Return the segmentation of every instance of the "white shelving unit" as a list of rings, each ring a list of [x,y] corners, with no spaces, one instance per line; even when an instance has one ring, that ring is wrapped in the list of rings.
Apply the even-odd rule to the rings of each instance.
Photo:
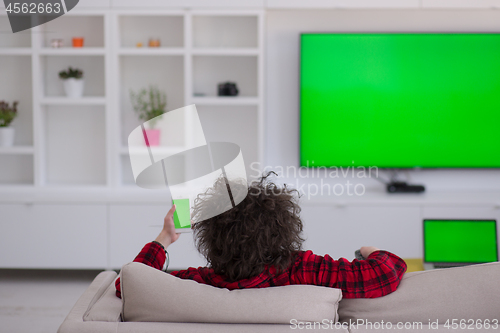
[[[230,10],[153,9],[146,10],[81,8],[44,25],[0,39],[0,72],[10,79],[0,82],[0,100],[19,101],[19,115],[12,125],[16,130],[14,147],[0,148],[0,229],[8,231],[0,234],[0,251],[6,251],[21,240],[37,248],[36,256],[30,251],[18,251],[15,256],[1,259],[0,268],[118,268],[132,258],[144,243],[156,233],[167,207],[167,192],[140,189],[134,183],[129,157],[128,134],[141,123],[132,109],[129,93],[154,84],[167,93],[167,111],[196,103],[207,141],[227,141],[240,144],[249,173],[251,162],[262,161],[264,106],[264,30],[264,10]],[[168,156],[183,151],[193,139],[190,117],[186,116],[162,129],[162,146],[153,148]],[[86,89],[83,98],[66,98],[58,73],[69,66],[83,69]],[[204,265],[189,237],[183,237],[172,249],[172,268]],[[236,82],[241,92],[237,97],[217,97],[217,84],[226,81]],[[71,48],[71,37],[85,37],[84,48]],[[0,28],[6,31],[10,29],[7,17],[0,13]],[[149,38],[160,38],[162,47],[152,48],[147,46]],[[55,49],[50,47],[52,38],[63,39],[64,47]]]
[[[175,10],[130,10],[88,9],[82,8],[32,30],[0,38],[0,72],[10,79],[0,82],[0,100],[19,101],[19,116],[13,123],[17,133],[14,147],[0,148],[0,229],[8,231],[0,234],[0,251],[6,251],[20,241],[28,242],[38,249],[35,256],[29,251],[18,251],[15,256],[0,260],[0,268],[120,268],[156,231],[157,222],[142,225],[145,221],[162,221],[167,204],[166,191],[143,190],[134,185],[126,137],[141,123],[132,109],[129,93],[154,84],[167,93],[167,112],[193,103],[197,105],[207,141],[230,141],[241,145],[247,166],[262,158],[263,86],[263,11]],[[168,125],[161,134],[166,145],[155,148],[165,155],[183,151],[193,139],[188,116]],[[85,82],[84,97],[75,99],[66,97],[58,73],[69,66],[83,69]],[[172,269],[203,265],[188,236],[184,237],[172,251],[173,256]],[[217,83],[234,80],[240,88],[240,97],[216,97]],[[71,48],[71,37],[85,37],[84,48]],[[63,39],[64,47],[55,49],[49,46],[52,38]],[[162,47],[151,48],[147,46],[149,38],[160,38]],[[10,30],[7,17],[0,14],[0,29]],[[204,88],[205,96],[193,96],[198,87]],[[251,29],[239,39],[235,37],[234,32]],[[230,39],[224,36],[223,30],[231,31]]]
[[[243,12],[233,11],[199,11],[193,10],[189,19],[191,23],[191,35],[187,45],[190,69],[188,88],[193,90],[187,92],[187,99],[190,104],[197,104],[206,137],[213,141],[231,141],[239,144],[243,151],[248,173],[250,169],[250,164],[255,161],[263,162],[264,84],[264,13],[259,11],[247,11]],[[216,93],[216,82],[231,81],[238,83],[239,97],[218,97]],[[199,96],[200,92],[206,96]]]
[[[17,131],[13,147],[0,147],[0,185],[7,187],[32,187],[34,183],[34,156],[35,152],[33,135],[34,117],[32,110],[33,97],[32,84],[31,33],[5,34],[0,39],[0,72],[3,78],[0,88],[0,99],[8,102],[19,101],[17,119],[10,125]],[[0,31],[9,31],[10,27],[7,15],[0,15]]]
[[[0,100],[19,101],[19,117],[12,123],[16,130],[15,147],[0,148],[0,164],[4,173],[0,180],[0,191],[18,185],[24,189],[31,187],[37,190],[72,187],[77,191],[82,188],[117,189],[133,185],[127,142],[128,134],[141,123],[132,109],[129,93],[154,84],[167,93],[167,111],[193,104],[197,105],[207,141],[232,141],[242,147],[249,174],[249,164],[262,161],[264,100],[263,96],[264,10],[167,10],[89,9],[83,8],[28,31],[6,36],[0,40],[0,70],[11,78],[9,83],[0,83]],[[164,130],[162,143],[168,143],[158,148],[167,155],[180,152],[188,146],[191,139],[190,119],[185,118]],[[83,69],[85,88],[84,97],[75,99],[66,97],[58,73],[69,66]],[[237,97],[217,97],[217,84],[226,81],[236,82],[240,91]],[[84,47],[74,49],[71,45],[71,37],[84,37]],[[4,13],[0,17],[0,28],[7,31],[11,28]],[[50,41],[55,38],[63,40],[63,48],[52,48]],[[148,47],[149,38],[161,39],[161,47]]]
[[[127,11],[118,11],[115,17],[115,26],[120,28],[114,36],[116,55],[115,70],[121,84],[115,97],[121,128],[119,129],[120,153],[114,162],[121,166],[121,171],[113,181],[117,184],[132,184],[132,177],[128,159],[127,137],[131,130],[140,124],[132,110],[129,98],[129,90],[137,90],[152,84],[167,92],[167,109],[172,110],[187,105],[196,104],[201,118],[207,140],[212,141],[222,140],[235,142],[242,146],[248,169],[251,162],[262,160],[262,132],[263,108],[263,82],[263,11],[143,11],[131,13]],[[169,146],[161,148],[167,153],[179,152],[189,145],[192,135],[190,131],[190,120],[186,118],[178,121],[185,126],[171,128],[167,132]],[[236,81],[240,89],[240,95],[236,97],[216,97],[217,84],[225,81]],[[230,128],[239,125],[238,116],[242,119],[254,118],[255,131],[250,135],[235,135]],[[147,48],[148,38],[160,38],[162,47],[154,48]],[[219,126],[214,136],[211,129],[217,124],[227,124],[228,118],[233,122],[226,126]],[[210,106],[211,117],[203,117],[205,106]],[[244,34],[234,35],[244,30],[250,30]],[[138,43],[142,43],[143,47],[134,47]],[[169,35],[167,31],[176,31]],[[232,107],[232,113],[227,110]]]

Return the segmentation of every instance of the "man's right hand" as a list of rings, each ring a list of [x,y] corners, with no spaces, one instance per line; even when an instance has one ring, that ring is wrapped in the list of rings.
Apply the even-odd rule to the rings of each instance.
[[[179,238],[180,234],[175,232],[175,227],[173,217],[176,208],[174,204],[167,214],[164,219],[164,224],[163,229],[155,240],[163,245],[165,249],[172,243],[176,241]]]
[[[366,259],[372,252],[378,251],[381,249],[371,246],[367,246],[365,247],[361,247],[360,250],[362,256]]]

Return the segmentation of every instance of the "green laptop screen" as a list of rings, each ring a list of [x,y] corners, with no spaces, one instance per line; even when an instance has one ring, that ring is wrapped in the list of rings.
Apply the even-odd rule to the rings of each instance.
[[[478,221],[470,220],[424,220],[424,262],[441,263],[478,263],[498,261],[497,244],[496,221],[492,220],[482,220]]]
[[[500,34],[311,34],[301,34],[300,101],[300,166],[319,167],[375,166],[383,168],[500,168],[500,154],[491,153],[500,151],[500,137],[498,133],[500,118]]]

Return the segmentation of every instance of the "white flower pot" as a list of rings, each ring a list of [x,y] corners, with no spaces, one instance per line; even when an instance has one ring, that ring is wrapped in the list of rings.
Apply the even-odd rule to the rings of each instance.
[[[63,80],[64,89],[67,97],[74,98],[79,98],[83,96],[84,84],[84,80],[82,79],[69,78]]]
[[[14,141],[15,129],[10,127],[0,127],[0,146],[3,147],[9,147],[13,146]]]

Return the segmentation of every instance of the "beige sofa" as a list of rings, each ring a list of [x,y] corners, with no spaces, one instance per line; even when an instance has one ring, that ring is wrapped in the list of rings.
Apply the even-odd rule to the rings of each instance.
[[[384,297],[373,299],[341,299],[340,291],[332,288],[309,286],[292,286],[230,291],[179,279],[139,263],[131,263],[124,266],[121,272],[123,301],[115,296],[114,282],[117,276],[112,270],[100,273],[77,302],[59,329],[58,333],[111,332],[252,332],[329,331],[347,332],[382,331],[425,332],[446,331],[469,331],[491,332],[500,331],[500,263],[494,263],[421,272],[408,273],[404,277],[397,291]]]

